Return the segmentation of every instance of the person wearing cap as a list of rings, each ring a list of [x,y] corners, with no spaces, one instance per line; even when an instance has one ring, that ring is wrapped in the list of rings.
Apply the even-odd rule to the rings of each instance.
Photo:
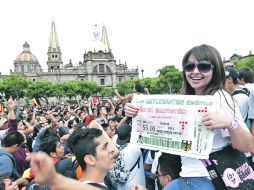
[[[123,190],[129,190],[133,184],[138,184],[142,186],[145,186],[145,175],[144,170],[142,153],[140,149],[136,146],[132,144],[130,144],[131,132],[132,128],[129,124],[124,124],[119,127],[116,132],[117,136],[116,143],[117,146],[123,147],[122,151],[123,155],[123,159],[125,164],[125,168],[130,171],[132,169],[129,176],[127,181],[124,183],[117,182],[117,188]],[[136,164],[134,168],[132,167]]]
[[[240,108],[241,114],[248,127],[251,127],[249,126],[248,125],[249,121],[248,120],[249,102],[249,91],[247,88],[243,88],[238,84],[238,80],[239,74],[235,68],[230,66],[226,66],[228,67],[225,67],[226,80],[225,81],[225,87],[229,92],[235,99],[237,103],[236,106],[237,104]],[[253,167],[252,157],[250,153],[245,153],[246,156],[250,162],[250,163]]]
[[[228,90],[231,95],[236,99],[237,103],[237,105],[239,105],[242,116],[245,121],[247,119],[248,109],[249,91],[246,89],[244,89],[238,85],[238,77],[239,75],[237,71],[234,67],[228,66],[229,67],[225,67],[225,72],[226,76],[225,85],[226,90]]]

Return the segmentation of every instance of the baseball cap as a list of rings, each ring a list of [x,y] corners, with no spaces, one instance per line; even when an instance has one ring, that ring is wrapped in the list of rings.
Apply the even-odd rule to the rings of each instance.
[[[226,77],[231,77],[233,79],[237,79],[239,75],[237,70],[233,67],[229,66],[227,66],[226,68],[225,66],[225,71]]]
[[[117,140],[116,141],[117,144],[119,145],[123,145],[127,143],[129,143],[131,135],[130,133],[131,133],[132,128],[131,126],[127,124],[123,124],[122,126],[117,129],[116,133],[118,136]]]

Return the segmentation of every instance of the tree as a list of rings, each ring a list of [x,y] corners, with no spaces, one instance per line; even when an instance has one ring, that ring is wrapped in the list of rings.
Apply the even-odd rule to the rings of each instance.
[[[161,90],[159,86],[159,78],[146,78],[140,81],[141,85],[145,88],[149,88],[148,89],[151,95],[152,94],[160,94],[161,92]]]
[[[81,97],[83,99],[93,95],[100,91],[100,87],[94,82],[84,81],[77,81],[77,83],[78,87],[77,92]]]
[[[109,97],[113,97],[114,95],[114,89],[113,88],[101,87],[99,91],[99,92],[103,99],[104,96]]]
[[[27,90],[26,96],[32,99],[32,98],[36,98],[37,100],[41,100],[47,103],[48,105],[48,99],[49,97],[53,97],[53,90],[54,92],[53,84],[49,82],[33,82],[32,84],[31,82]]]
[[[52,86],[53,90],[52,93],[52,97],[56,97],[60,102],[61,97],[65,96],[64,95],[64,91],[63,84],[61,83],[53,83]]]
[[[159,75],[159,86],[162,92],[167,93],[177,93],[180,91],[182,84],[183,79],[182,74],[179,70],[174,67],[176,66],[168,65],[170,66],[166,66],[161,69],[159,69],[160,74]]]
[[[23,98],[25,95],[26,90],[28,87],[30,82],[28,81],[24,75],[12,75],[5,79],[4,79],[1,85],[1,91],[5,93],[7,97],[12,96],[14,98],[18,98],[16,99]]]
[[[69,81],[71,82],[66,82],[62,84],[63,86],[64,92],[64,96],[68,97],[70,100],[74,97],[75,99],[78,94],[78,88],[79,90],[78,82],[76,81]]]
[[[254,56],[249,56],[251,57],[244,58],[239,61],[235,63],[237,69],[241,69],[247,67],[249,67],[253,69],[254,71]]]
[[[119,93],[123,94],[127,94],[132,93],[134,85],[137,83],[141,82],[140,81],[139,79],[134,79],[136,80],[127,80],[122,82],[118,84],[117,85],[117,86]]]

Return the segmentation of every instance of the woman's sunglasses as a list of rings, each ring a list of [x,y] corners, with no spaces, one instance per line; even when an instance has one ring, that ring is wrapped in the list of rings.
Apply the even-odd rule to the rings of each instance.
[[[204,60],[202,60],[196,64],[191,61],[187,61],[184,67],[184,70],[188,72],[190,72],[194,70],[195,70],[196,67],[199,71],[199,72],[204,73],[206,73],[213,69],[214,69],[214,65],[212,65],[210,61]]]

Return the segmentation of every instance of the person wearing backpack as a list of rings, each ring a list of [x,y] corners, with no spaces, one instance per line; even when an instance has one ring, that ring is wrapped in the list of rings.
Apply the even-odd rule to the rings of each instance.
[[[226,76],[225,85],[226,90],[233,96],[237,103],[240,108],[241,114],[245,122],[247,120],[248,110],[249,93],[250,93],[248,89],[247,88],[243,88],[238,85],[238,76],[239,76],[237,71],[234,67],[228,66],[226,67],[225,68],[225,72]]]
[[[240,108],[241,114],[248,128],[250,129],[250,122],[248,118],[249,104],[249,97],[250,91],[246,88],[239,86],[238,83],[239,74],[235,68],[233,67],[227,66],[229,67],[225,67],[226,78],[225,83],[225,87],[230,93],[233,96],[237,103]],[[245,154],[251,166],[253,167],[252,154],[251,156],[250,152],[245,153]]]
[[[118,136],[116,141],[116,145],[119,149],[120,153],[118,158],[116,160],[115,167],[114,169],[110,171],[112,179],[117,182],[117,188],[123,190],[129,190],[133,184],[138,184],[145,187],[146,185],[145,181],[145,177],[143,161],[142,153],[140,149],[136,146],[132,144],[128,143],[130,142],[131,132],[132,127],[131,126],[127,124],[123,124],[117,129],[116,133]]]
[[[0,177],[3,177],[13,179],[17,179],[21,176],[20,175],[17,171],[16,164],[16,162],[12,154],[18,150],[19,146],[21,146],[24,141],[24,137],[21,133],[16,131],[12,131],[7,134],[2,141],[2,147],[0,150]]]

